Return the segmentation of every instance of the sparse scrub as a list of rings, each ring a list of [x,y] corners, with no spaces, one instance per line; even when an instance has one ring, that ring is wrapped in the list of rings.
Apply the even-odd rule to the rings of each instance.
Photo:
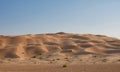
[[[54,61],[55,61],[55,59],[51,60]]]
[[[64,59],[69,59],[67,57]]]
[[[107,59],[104,59],[101,61],[106,62],[107,62]]]
[[[118,62],[120,62],[120,59],[118,59]]]
[[[49,61],[51,62],[49,63],[53,63],[55,60],[55,59],[53,59]]]
[[[50,63],[53,63],[51,60]]]
[[[98,56],[95,55],[92,57],[96,58]]]
[[[36,58],[36,56],[32,56],[32,58]]]
[[[67,64],[65,64],[61,67],[66,68],[67,66]]]
[[[82,61],[82,59],[79,60]]]
[[[103,54],[102,54],[97,54],[92,56],[95,58],[102,58],[107,56]]]
[[[58,57],[56,60],[60,60]]]
[[[10,58],[6,59],[9,61],[12,61],[12,59]]]

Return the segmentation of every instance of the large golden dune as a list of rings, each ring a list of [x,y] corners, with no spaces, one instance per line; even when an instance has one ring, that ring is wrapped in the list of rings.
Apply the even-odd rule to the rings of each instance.
[[[50,55],[54,54],[63,55],[73,55],[90,54],[104,54],[119,53],[120,51],[120,40],[116,38],[104,36],[102,35],[84,34],[76,34],[60,32],[59,33],[43,34],[32,34],[16,36],[5,36],[1,35],[0,38],[0,58],[29,58],[42,55]]]

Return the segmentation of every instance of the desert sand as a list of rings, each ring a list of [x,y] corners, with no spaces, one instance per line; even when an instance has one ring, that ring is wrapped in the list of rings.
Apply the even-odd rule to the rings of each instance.
[[[119,67],[120,69],[120,64],[100,64],[92,65],[94,64],[88,65],[80,65],[76,64],[78,65],[69,65],[68,67],[64,68],[60,65],[6,65],[0,66],[0,72],[119,72],[120,71]]]
[[[8,36],[0,35],[0,72],[118,72],[120,71],[119,66],[120,68],[120,39],[103,35],[83,34],[76,34],[60,32],[59,33],[55,33],[39,34],[31,34],[15,36]],[[63,65],[66,65],[66,67],[63,67]]]

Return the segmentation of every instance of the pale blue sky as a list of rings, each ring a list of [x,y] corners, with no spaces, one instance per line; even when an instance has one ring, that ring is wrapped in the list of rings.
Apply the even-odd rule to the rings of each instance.
[[[61,32],[59,31],[77,33],[83,34],[86,33],[98,34],[102,34],[110,36],[120,37],[120,0],[0,0],[0,34],[7,35],[12,35],[29,34],[48,33]]]

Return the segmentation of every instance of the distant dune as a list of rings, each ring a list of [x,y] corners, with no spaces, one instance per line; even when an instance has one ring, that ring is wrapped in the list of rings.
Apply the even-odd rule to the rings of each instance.
[[[55,54],[61,56],[72,55],[76,55],[93,54],[105,54],[120,53],[120,40],[116,38],[104,36],[102,35],[82,34],[76,34],[60,32],[58,33],[40,34],[32,34],[16,36],[5,36],[1,35],[0,38],[0,58],[23,58],[21,59],[29,58],[33,58],[42,55],[46,56],[49,55],[53,55]]]

